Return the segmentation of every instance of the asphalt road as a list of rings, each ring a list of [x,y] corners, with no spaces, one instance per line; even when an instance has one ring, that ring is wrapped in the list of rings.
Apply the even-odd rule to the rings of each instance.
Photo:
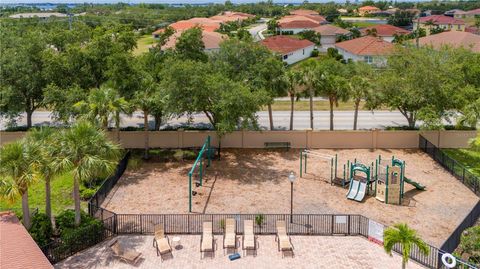
[[[399,112],[381,111],[359,111],[358,124],[358,129],[384,128],[386,126],[390,126],[407,125],[405,118]],[[336,111],[334,114],[334,128],[340,130],[351,130],[353,127],[353,111]],[[273,111],[274,125],[276,129],[288,129],[289,125],[290,115],[290,111]],[[294,129],[305,129],[310,128],[309,117],[309,111],[296,111],[294,115]],[[329,129],[329,111],[314,111],[314,129]],[[34,112],[33,119],[33,125],[47,125],[56,124],[50,117],[51,112],[42,111]],[[121,127],[132,126],[143,126],[142,112],[135,112],[131,117],[123,115]],[[269,125],[268,112],[263,111],[257,113],[260,126],[267,129]],[[207,118],[202,114],[198,114],[194,116],[191,124],[199,126],[208,124]],[[168,120],[167,125],[174,126],[188,124],[187,116]],[[26,118],[24,117],[18,120],[18,125],[26,125]],[[5,129],[5,119],[0,120],[0,129]],[[149,123],[153,126],[153,118]],[[166,124],[161,127],[164,128]]]

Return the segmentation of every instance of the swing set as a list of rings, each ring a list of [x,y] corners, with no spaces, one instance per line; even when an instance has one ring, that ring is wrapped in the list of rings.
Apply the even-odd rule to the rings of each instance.
[[[320,153],[305,149],[305,150],[301,151],[300,156],[300,177],[307,173],[307,165],[309,157],[319,159],[323,161],[326,161],[330,163],[330,178],[329,182],[333,185],[335,184],[340,186],[345,187],[350,183],[349,178],[350,173],[349,169],[350,165],[350,161],[343,165],[343,170],[339,171],[338,160],[338,154],[333,155],[329,155]],[[341,176],[338,175],[341,174]]]
[[[193,182],[195,179],[195,187],[199,187],[203,185],[203,177],[206,171],[206,168],[210,166],[212,157],[213,151],[210,145],[211,139],[209,135],[205,141],[191,169],[188,174],[189,190],[189,212],[192,213],[192,196],[196,195],[196,191],[193,190]]]

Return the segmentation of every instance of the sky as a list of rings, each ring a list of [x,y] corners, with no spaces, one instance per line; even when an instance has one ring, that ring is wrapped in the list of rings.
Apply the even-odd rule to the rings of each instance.
[[[86,2],[91,3],[115,3],[119,2],[132,3],[170,3],[168,4],[179,3],[201,4],[206,3],[224,3],[226,0],[125,0],[121,1],[117,0],[1,0],[0,2],[5,4],[10,3],[72,3],[81,4]],[[301,0],[274,0],[274,3],[299,3],[304,2]],[[236,3],[246,3],[259,2],[262,0],[231,0],[231,2]],[[312,3],[323,2],[331,2],[332,0],[308,0]],[[345,2],[345,0],[334,0],[332,1],[339,2]],[[402,0],[406,2],[409,1],[418,1],[416,0]],[[351,2],[355,2],[355,0],[351,0]],[[425,1],[421,0],[419,1]]]

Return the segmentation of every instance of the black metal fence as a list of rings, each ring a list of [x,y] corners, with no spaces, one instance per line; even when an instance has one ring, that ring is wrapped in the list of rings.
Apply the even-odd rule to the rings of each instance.
[[[101,186],[88,202],[88,212],[91,216],[95,216],[98,210],[105,199],[121,177],[126,169],[128,164],[128,161],[131,155],[129,150],[123,158],[122,158],[117,166],[115,173],[104,181]]]
[[[103,225],[99,228],[98,226],[92,226],[84,228],[80,233],[73,238],[66,238],[58,239],[40,248],[51,263],[54,264],[73,255],[74,254],[97,244],[115,235],[115,216],[113,216],[102,221]]]
[[[444,152],[439,148],[429,141],[424,137],[420,134],[419,143],[419,148],[429,155],[433,159],[471,190],[477,195],[480,196],[480,178],[476,176],[472,173],[463,165],[454,159],[450,157]]]

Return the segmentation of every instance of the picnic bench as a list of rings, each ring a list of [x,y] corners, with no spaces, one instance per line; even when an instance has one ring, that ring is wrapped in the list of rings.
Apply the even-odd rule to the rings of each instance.
[[[290,142],[265,142],[264,145],[265,148],[270,149],[277,149],[279,148],[290,149],[291,145]]]

